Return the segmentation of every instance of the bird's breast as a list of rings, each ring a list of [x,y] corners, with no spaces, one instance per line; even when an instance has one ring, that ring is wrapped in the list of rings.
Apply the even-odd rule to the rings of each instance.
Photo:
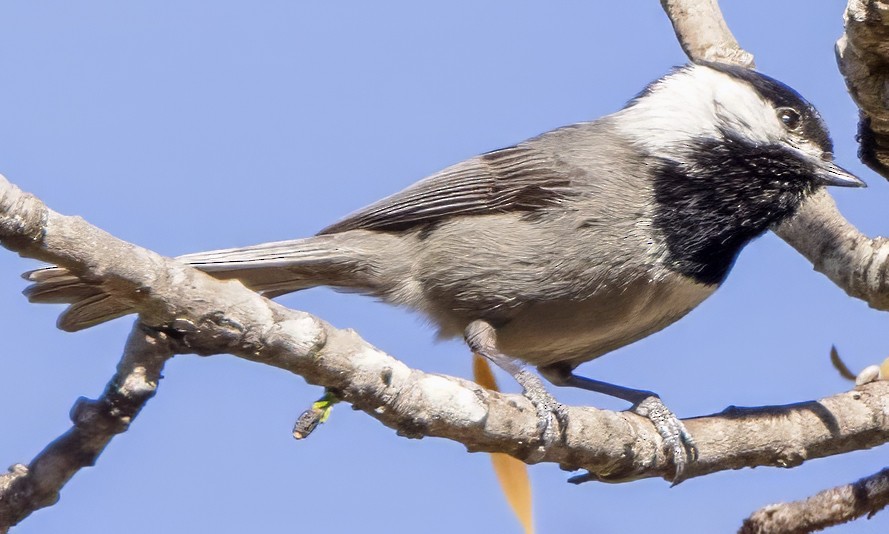
[[[622,287],[604,288],[585,300],[565,300],[542,302],[529,305],[508,323],[498,329],[498,346],[505,353],[537,366],[547,365],[565,361],[578,365],[654,333],[680,319],[711,294],[718,286],[702,284],[674,273],[670,273],[659,279],[642,278]]]

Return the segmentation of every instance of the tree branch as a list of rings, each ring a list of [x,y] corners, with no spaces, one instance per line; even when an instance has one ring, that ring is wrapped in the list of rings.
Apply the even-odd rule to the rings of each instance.
[[[889,469],[884,469],[877,473],[861,479],[854,483],[826,490],[804,500],[767,506],[757,511],[744,521],[739,534],[760,534],[798,532],[811,532],[847,522],[865,515],[871,516],[889,504]]]
[[[98,400],[78,399],[71,411],[72,428],[51,443],[26,466],[22,464],[13,465],[6,474],[0,475],[0,532],[5,533],[10,528],[38,509],[52,505],[58,501],[61,488],[82,468],[94,465],[97,458],[115,435],[124,432],[149,399],[154,396],[165,361],[173,355],[165,335],[153,330],[146,329],[137,323],[130,335],[116,373]]]
[[[889,80],[889,5],[882,1],[870,0],[850,0],[844,15],[845,31],[836,44],[837,61],[850,94],[860,109],[859,134],[859,157],[867,166],[889,179]]]
[[[661,0],[662,7],[666,12],[673,26],[678,40],[687,56],[694,61],[709,61],[733,64],[748,68],[755,68],[754,55],[742,49],[725,22],[718,4],[716,0]]]
[[[809,198],[795,215],[773,230],[812,263],[816,271],[824,274],[849,295],[865,301],[874,309],[889,310],[889,240],[883,237],[869,238],[859,231],[840,214],[833,199],[827,191],[822,190]]]
[[[493,393],[469,381],[416,371],[366,343],[353,332],[339,330],[303,312],[289,310],[250,291],[235,281],[220,281],[176,261],[125,243],[77,218],[61,216],[0,177],[0,242],[24,255],[58,263],[89,279],[111,280],[116,295],[130,295],[145,324],[154,325],[176,339],[175,350],[205,354],[228,353],[298,373],[308,381],[331,389],[336,395],[408,437],[438,436],[461,442],[471,451],[505,452],[519,458],[556,463],[571,469],[585,468],[601,480],[622,481],[658,476],[670,480],[674,471],[663,451],[661,438],[649,421],[632,413],[570,407],[568,424],[561,439],[544,450],[538,442],[536,410],[524,396]],[[747,466],[796,466],[808,459],[876,446],[889,440],[889,421],[886,417],[889,382],[880,381],[815,402],[778,407],[731,409],[716,415],[686,421],[700,448],[700,459],[687,469],[690,477]]]

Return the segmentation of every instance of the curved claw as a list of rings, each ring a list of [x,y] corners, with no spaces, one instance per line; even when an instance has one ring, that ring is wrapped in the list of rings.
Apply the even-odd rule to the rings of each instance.
[[[675,469],[671,487],[681,482],[687,465],[698,458],[698,450],[693,438],[681,420],[666,407],[659,397],[653,395],[646,398],[634,406],[632,410],[636,413],[650,420],[663,438],[665,447],[671,454]]]
[[[547,448],[555,441],[557,428],[562,435],[567,425],[567,409],[549,394],[538,376],[534,375],[524,368],[524,364],[500,352],[496,344],[496,331],[492,325],[482,320],[475,320],[467,326],[463,336],[473,352],[490,360],[497,366],[511,374],[524,390],[524,396],[530,400],[535,407],[538,417],[537,429],[541,444],[530,461],[537,461],[543,456]]]
[[[523,369],[516,374],[515,378],[523,388],[525,397],[531,401],[537,411],[538,419],[538,434],[540,437],[543,451],[556,441],[557,429],[562,433],[567,426],[567,412],[566,407],[557,401],[544,387],[541,381],[534,375]]]

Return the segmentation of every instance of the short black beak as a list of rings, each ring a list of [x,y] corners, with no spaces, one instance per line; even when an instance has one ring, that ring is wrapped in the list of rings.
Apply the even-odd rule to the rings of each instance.
[[[851,187],[867,187],[866,183],[838,165],[831,160],[828,153],[817,164],[817,169],[814,176],[816,182],[822,185],[830,186]]]

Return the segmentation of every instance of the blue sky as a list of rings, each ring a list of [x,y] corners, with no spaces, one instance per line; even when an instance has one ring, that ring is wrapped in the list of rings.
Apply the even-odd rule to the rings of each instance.
[[[658,2],[489,2],[60,2],[4,2],[0,8],[0,172],[62,213],[79,215],[117,236],[168,255],[310,235],[347,213],[455,162],[563,125],[611,113],[669,67],[686,62]],[[186,355],[170,361],[158,394],[127,433],[114,440],[95,467],[82,471],[63,491],[60,503],[25,520],[16,533],[187,532],[518,532],[484,454],[467,454],[461,445],[437,439],[408,440],[345,405],[309,440],[297,443],[289,436],[293,420],[322,392],[296,376],[224,355],[204,358]],[[827,396],[849,388],[827,362],[832,343],[856,370],[886,357],[885,316],[849,298],[771,233],[746,248],[725,286],[679,324],[580,368],[591,377],[657,391],[679,416],[704,415],[733,405],[781,404]],[[813,461],[793,470],[766,468],[719,473],[671,488],[664,480],[573,486],[554,464],[531,467],[539,532],[732,532],[751,511],[774,501],[794,499],[873,473],[885,465],[884,450]],[[98,396],[113,370],[132,320],[124,319],[74,335],[53,329],[60,307],[30,305],[19,295],[25,284],[17,275],[38,263],[5,253],[0,260],[0,311],[4,344],[0,372],[0,462],[25,462],[68,426],[67,412],[78,395]],[[842,31],[842,2],[723,1],[730,27],[764,71],[790,84],[818,106],[834,133],[838,161],[870,183],[869,189],[835,191],[841,211],[870,235],[889,233],[886,182],[856,162],[856,112],[835,66],[833,44]],[[284,297],[282,302],[357,331],[380,348],[423,370],[469,377],[471,359],[461,342],[434,343],[433,330],[416,317],[365,298],[318,289]],[[624,410],[625,404],[590,393],[558,390],[562,402]],[[869,532],[889,530],[888,513],[834,531]]]

